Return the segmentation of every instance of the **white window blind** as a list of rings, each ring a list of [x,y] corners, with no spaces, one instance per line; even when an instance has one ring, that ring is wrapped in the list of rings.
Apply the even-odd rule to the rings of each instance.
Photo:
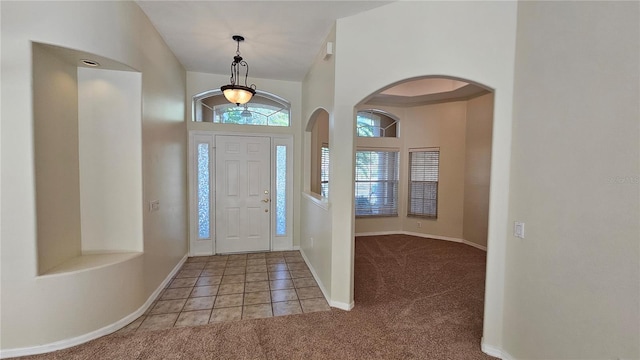
[[[409,165],[410,169],[409,184],[409,197],[408,216],[417,216],[422,217],[437,218],[437,205],[439,172],[439,149],[431,149],[427,150],[410,150],[409,155]]]
[[[356,158],[355,191],[355,210],[356,216],[397,216],[398,213],[397,208],[399,169],[399,153],[396,151],[356,151]]]
[[[329,149],[328,144],[322,144],[321,151],[321,191],[321,195],[328,198],[328,193],[329,171]]]

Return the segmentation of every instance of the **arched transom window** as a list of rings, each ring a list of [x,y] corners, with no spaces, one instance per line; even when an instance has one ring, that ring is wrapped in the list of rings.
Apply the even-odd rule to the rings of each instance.
[[[260,91],[257,92],[249,103],[239,106],[230,103],[225,99],[220,90],[213,90],[194,96],[193,101],[193,121],[198,122],[207,122],[225,124],[250,125],[275,126],[284,127],[290,126],[290,103],[287,101],[275,95]]]
[[[357,112],[357,136],[362,137],[398,137],[398,122],[396,118],[382,111],[370,109],[372,110],[363,110]]]

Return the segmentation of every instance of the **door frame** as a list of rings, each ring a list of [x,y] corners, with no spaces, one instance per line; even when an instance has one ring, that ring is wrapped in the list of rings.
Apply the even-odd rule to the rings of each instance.
[[[215,166],[216,146],[215,139],[216,135],[251,137],[267,137],[271,139],[271,158],[270,162],[271,180],[271,191],[270,213],[272,214],[270,224],[270,251],[276,251],[293,250],[293,170],[294,142],[292,134],[221,131],[191,130],[188,134],[188,167],[187,171],[188,181],[188,215],[189,219],[188,236],[188,252],[190,256],[216,255],[216,235],[215,230],[216,220],[215,213],[216,207],[215,184],[216,170]],[[197,159],[195,145],[199,139],[206,139],[211,145],[211,150],[209,154],[209,164],[210,207],[209,211],[210,221],[210,240],[198,240],[197,191]],[[278,146],[285,146],[287,150],[286,164],[287,168],[286,177],[286,228],[284,236],[276,234],[276,223],[277,215],[275,209],[275,203],[277,194],[276,171],[276,150]],[[212,241],[210,245],[204,242]]]

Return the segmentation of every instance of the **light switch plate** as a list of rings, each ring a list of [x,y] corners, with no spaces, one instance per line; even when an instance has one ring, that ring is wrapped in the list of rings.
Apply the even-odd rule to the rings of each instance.
[[[524,239],[525,237],[525,223],[516,221],[514,224],[514,236]]]

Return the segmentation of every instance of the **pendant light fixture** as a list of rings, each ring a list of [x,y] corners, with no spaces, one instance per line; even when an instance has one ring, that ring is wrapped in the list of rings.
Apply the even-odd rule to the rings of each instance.
[[[240,54],[239,43],[245,40],[243,36],[235,35],[231,38],[237,42],[237,49],[231,65],[231,73],[230,84],[222,86],[221,90],[228,101],[237,105],[245,104],[250,101],[253,96],[256,92],[256,88],[255,84],[247,85],[248,69],[248,65],[246,61],[244,61]],[[240,67],[246,68],[245,73],[244,85],[239,85]]]

